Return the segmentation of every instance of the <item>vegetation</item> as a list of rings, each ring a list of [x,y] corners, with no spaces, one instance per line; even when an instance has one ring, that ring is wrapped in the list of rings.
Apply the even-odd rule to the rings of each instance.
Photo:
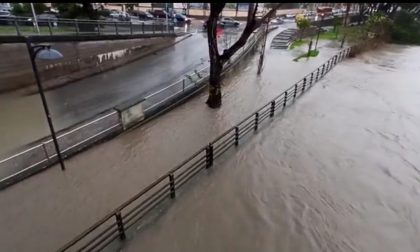
[[[302,40],[303,36],[305,30],[311,26],[311,24],[310,20],[302,16],[298,16],[296,19],[296,23],[298,28],[300,32],[300,40]]]
[[[52,6],[58,9],[61,18],[78,19],[95,19],[95,20],[99,19],[100,15],[98,14],[100,14],[98,10],[94,10],[92,4],[87,2],[82,2],[84,3],[53,3]]]
[[[12,14],[16,16],[31,16],[32,14],[32,9],[30,3],[25,3],[21,4],[19,3],[15,3],[13,4],[12,5]],[[34,9],[36,14],[41,14],[46,11],[48,10],[48,8],[45,4],[41,3],[34,3]]]
[[[292,43],[289,48],[292,49],[296,48],[309,43],[309,40],[305,39],[301,40],[297,40]]]
[[[414,16],[410,13],[406,11],[400,11],[396,16],[393,24],[391,36],[393,41],[397,43],[414,44],[420,44],[420,23],[415,20]]]
[[[297,62],[298,61],[302,58],[305,58],[314,57],[318,56],[319,52],[319,50],[312,50],[308,53],[305,53],[294,59],[293,60]]]

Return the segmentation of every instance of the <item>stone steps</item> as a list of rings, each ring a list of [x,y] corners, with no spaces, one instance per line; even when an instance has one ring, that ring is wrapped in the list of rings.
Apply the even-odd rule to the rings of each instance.
[[[281,32],[274,37],[271,44],[271,48],[278,49],[287,49],[293,40],[295,35],[297,31],[297,29],[290,29],[290,28],[286,30]]]

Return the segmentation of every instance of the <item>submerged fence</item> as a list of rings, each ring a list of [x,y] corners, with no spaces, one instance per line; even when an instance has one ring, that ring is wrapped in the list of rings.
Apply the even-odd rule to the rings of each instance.
[[[275,115],[276,112],[283,111],[287,105],[291,104],[299,97],[308,90],[337,64],[350,54],[351,48],[347,48],[332,57],[322,65],[296,83],[279,95],[218,137],[207,145],[203,147],[183,162],[159,178],[140,192],[118,207],[64,246],[58,251],[100,251],[117,239],[125,240],[128,232],[136,224],[160,204],[175,198],[178,190],[197,174],[201,171],[212,167],[214,160],[234,146],[238,146],[240,142],[248,133],[257,131],[262,123]]]

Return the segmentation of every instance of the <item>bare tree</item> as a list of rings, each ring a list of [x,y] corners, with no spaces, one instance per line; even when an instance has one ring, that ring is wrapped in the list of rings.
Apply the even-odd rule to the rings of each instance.
[[[221,54],[219,52],[216,33],[217,23],[220,14],[225,6],[225,3],[210,3],[210,15],[207,24],[207,33],[209,49],[210,65],[209,95],[206,103],[212,108],[216,108],[220,107],[222,103],[221,84],[221,76],[224,64],[241,48],[245,45],[251,34],[265,21],[275,13],[277,9],[281,4],[277,5],[268,12],[259,20],[257,20],[256,15],[258,4],[249,3],[247,22],[245,27],[241,35],[238,40]]]

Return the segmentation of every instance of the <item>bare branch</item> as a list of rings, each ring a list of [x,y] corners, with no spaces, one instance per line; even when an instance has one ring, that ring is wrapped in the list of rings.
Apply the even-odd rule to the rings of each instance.
[[[248,17],[246,26],[240,37],[229,49],[225,49],[223,54],[219,57],[222,61],[222,63],[224,63],[229,60],[231,56],[239,50],[239,49],[245,45],[248,39],[254,30],[261,26],[262,23],[269,19],[277,10],[282,4],[278,4],[274,7],[267,13],[263,16],[261,20],[257,22],[256,18],[256,14],[258,6],[258,4],[252,5],[254,4],[250,4],[249,6],[248,13]]]

